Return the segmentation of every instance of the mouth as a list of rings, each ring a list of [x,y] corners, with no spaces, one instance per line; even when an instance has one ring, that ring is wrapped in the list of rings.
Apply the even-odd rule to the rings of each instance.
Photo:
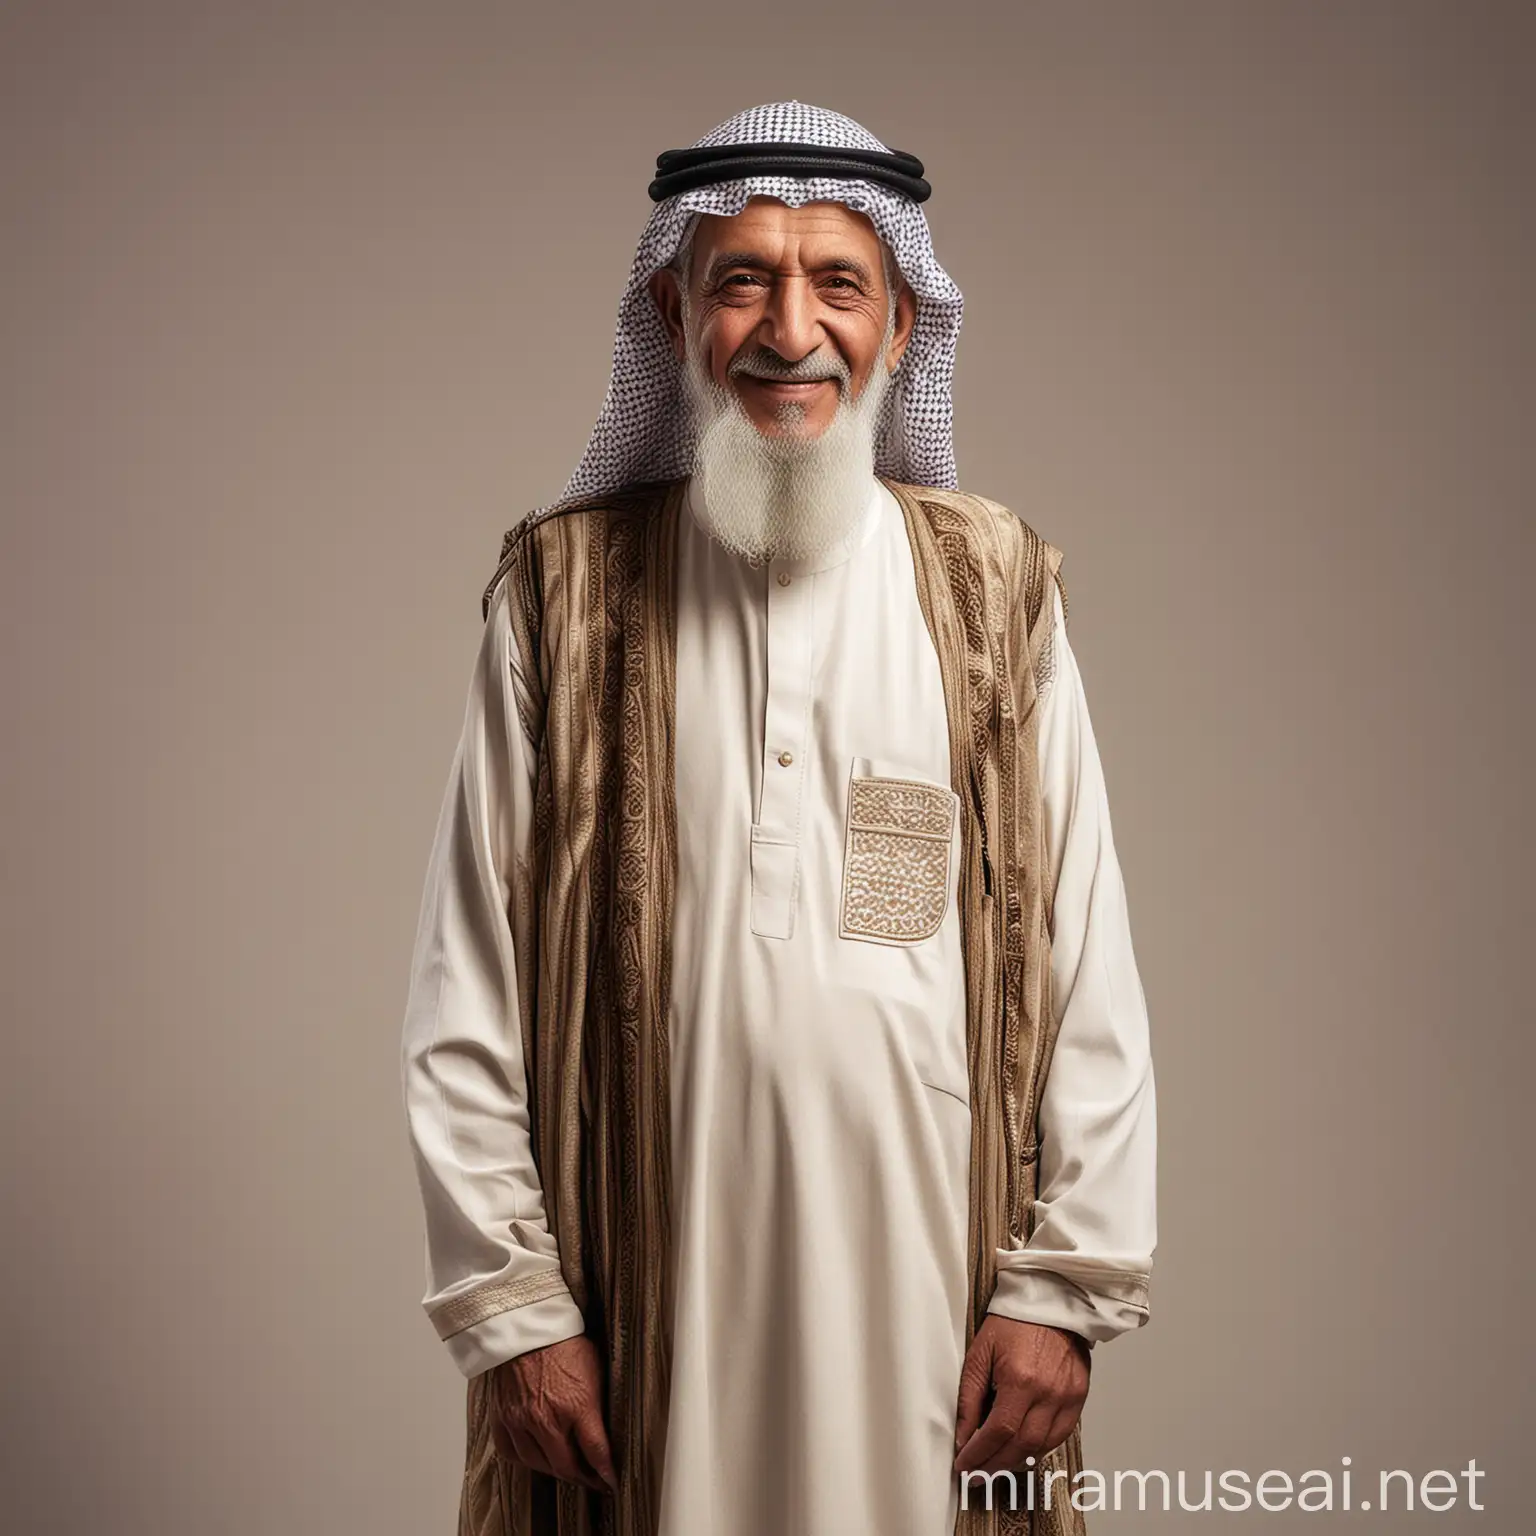
[[[832,378],[802,381],[767,378],[744,373],[737,376],[739,381],[775,399],[788,400],[805,399],[828,387],[836,387],[837,381]]]

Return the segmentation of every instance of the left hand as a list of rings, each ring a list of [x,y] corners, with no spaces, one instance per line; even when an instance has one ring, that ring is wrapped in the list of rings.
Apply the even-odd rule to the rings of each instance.
[[[1065,1330],[988,1314],[975,1334],[961,1371],[954,1471],[1015,1472],[1030,1455],[1038,1460],[1064,1442],[1077,1422],[1089,1389],[1088,1346],[1082,1338]],[[983,1413],[989,1388],[993,1399],[983,1422]]]

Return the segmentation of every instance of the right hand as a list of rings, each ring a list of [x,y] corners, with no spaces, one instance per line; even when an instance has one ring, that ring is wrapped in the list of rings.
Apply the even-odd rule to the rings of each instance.
[[[581,1335],[525,1353],[491,1369],[490,1396],[493,1441],[499,1453],[537,1472],[593,1488],[616,1488],[612,1456],[603,1416],[602,1367],[591,1338]]]

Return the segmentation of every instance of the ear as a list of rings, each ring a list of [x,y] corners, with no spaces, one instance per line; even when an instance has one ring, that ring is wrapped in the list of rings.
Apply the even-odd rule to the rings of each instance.
[[[682,317],[682,298],[675,273],[667,266],[656,270],[647,281],[647,287],[657,308],[665,328],[672,342],[674,353],[681,361],[685,354],[685,335]]]
[[[916,295],[904,279],[899,279],[896,297],[896,321],[887,357],[888,371],[895,372],[911,338],[916,316]]]

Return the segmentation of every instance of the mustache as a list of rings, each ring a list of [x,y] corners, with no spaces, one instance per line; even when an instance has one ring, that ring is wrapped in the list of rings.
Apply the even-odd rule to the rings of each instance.
[[[733,358],[727,369],[727,377],[733,379],[743,375],[787,382],[805,382],[836,379],[845,392],[851,381],[851,370],[845,360],[833,353],[812,352],[792,364],[768,347],[758,345]]]

